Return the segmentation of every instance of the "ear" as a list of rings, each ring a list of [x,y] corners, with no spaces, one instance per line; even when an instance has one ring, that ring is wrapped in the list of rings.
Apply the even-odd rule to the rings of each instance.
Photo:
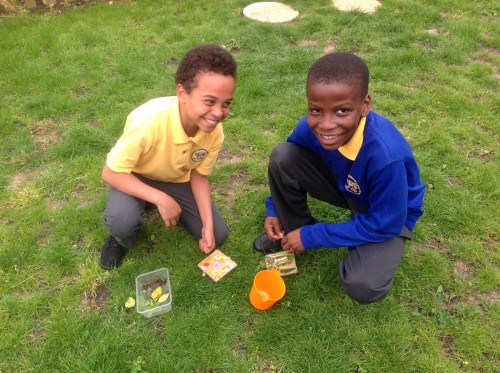
[[[185,98],[187,94],[187,93],[184,87],[179,82],[176,87],[176,94],[180,103],[185,103]]]
[[[363,99],[362,106],[362,116],[367,116],[370,110],[371,106],[371,97],[372,96],[368,95]]]

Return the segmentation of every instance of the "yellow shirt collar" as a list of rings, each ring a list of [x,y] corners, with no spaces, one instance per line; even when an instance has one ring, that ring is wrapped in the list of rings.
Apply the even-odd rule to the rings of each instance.
[[[342,155],[350,160],[354,161],[358,154],[363,143],[363,133],[366,121],[366,117],[362,116],[360,120],[357,128],[355,132],[346,144],[345,144],[338,149]]]

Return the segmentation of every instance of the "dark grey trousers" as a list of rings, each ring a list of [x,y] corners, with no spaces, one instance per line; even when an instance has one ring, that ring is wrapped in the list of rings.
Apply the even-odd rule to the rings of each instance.
[[[110,187],[108,194],[107,204],[104,215],[104,222],[107,229],[112,236],[123,246],[130,249],[136,245],[138,232],[140,227],[144,222],[145,201],[129,195]],[[202,224],[198,209],[189,182],[183,183],[171,183],[152,180],[136,174],[135,176],[145,183],[168,194],[179,204],[182,210],[178,225],[185,228],[195,236],[198,241],[201,237]],[[216,206],[212,202],[212,209],[216,246],[220,246],[228,237],[228,228]]]
[[[271,194],[279,218],[286,233],[306,225],[314,224],[315,220],[312,216],[307,203],[308,196],[351,211],[351,214],[365,213],[367,209],[344,197],[337,188],[337,177],[320,157],[297,145],[290,143],[281,143],[276,146],[271,153],[268,172]],[[362,245],[348,248],[346,259],[341,262],[339,268],[341,286],[348,296],[359,303],[366,304],[381,300],[387,295],[392,284],[394,274],[400,263],[406,239],[411,238],[411,231],[404,227],[400,235],[383,242]]]

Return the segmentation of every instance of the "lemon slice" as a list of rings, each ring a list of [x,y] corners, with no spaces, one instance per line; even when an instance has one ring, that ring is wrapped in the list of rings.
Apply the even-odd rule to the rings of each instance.
[[[135,299],[131,297],[129,297],[126,302],[125,305],[125,306],[127,309],[131,308],[135,306]]]
[[[162,294],[162,290],[161,286],[159,286],[151,293],[150,297],[155,300],[157,300]]]
[[[162,303],[168,300],[169,296],[169,293],[167,293],[162,295],[161,295],[159,299],[158,300],[159,303]]]

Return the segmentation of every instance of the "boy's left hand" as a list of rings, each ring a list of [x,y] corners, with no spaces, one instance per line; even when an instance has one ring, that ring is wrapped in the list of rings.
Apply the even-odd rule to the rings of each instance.
[[[298,255],[304,252],[305,252],[300,236],[300,228],[297,229],[285,235],[282,239],[282,248],[288,252],[290,254],[294,253]]]

